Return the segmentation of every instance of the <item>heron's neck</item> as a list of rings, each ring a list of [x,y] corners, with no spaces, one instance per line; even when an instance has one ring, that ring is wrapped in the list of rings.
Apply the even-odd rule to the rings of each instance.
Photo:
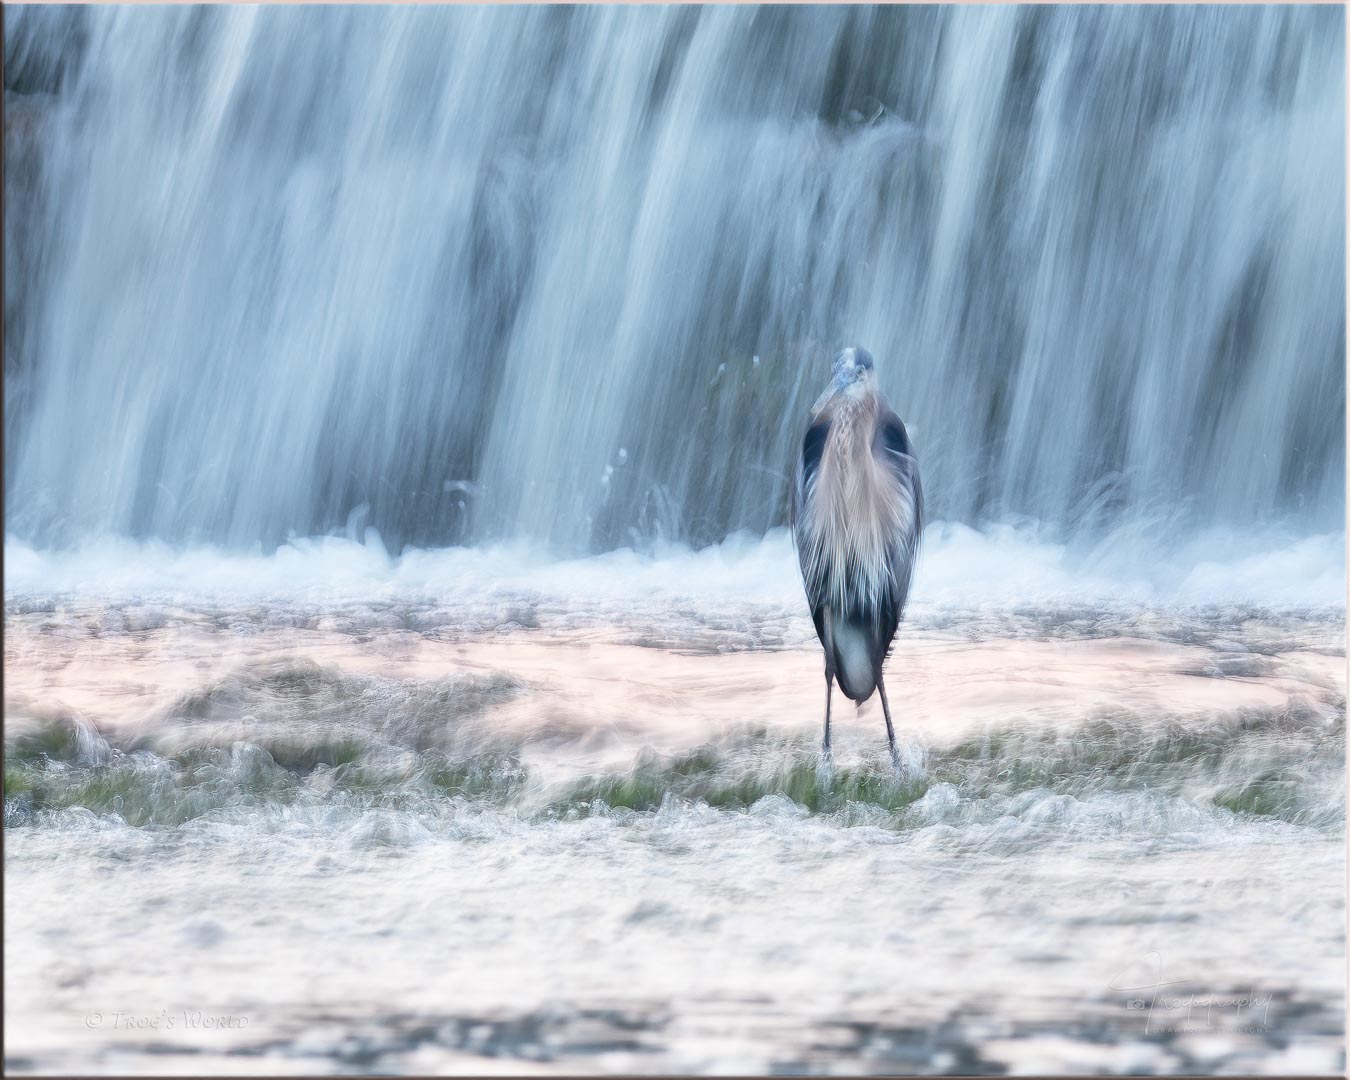
[[[865,388],[861,392],[838,396],[831,424],[831,433],[822,467],[830,476],[831,483],[826,485],[833,514],[839,518],[852,518],[855,526],[859,515],[867,516],[868,510],[883,496],[872,450],[878,413],[876,396]]]

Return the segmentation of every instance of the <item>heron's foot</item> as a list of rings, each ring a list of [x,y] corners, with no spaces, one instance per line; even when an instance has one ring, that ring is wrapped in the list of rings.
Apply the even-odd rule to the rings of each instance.
[[[833,757],[829,745],[822,747],[817,764],[817,783],[819,788],[824,791],[828,791],[832,785],[833,775]]]
[[[890,746],[891,758],[897,779],[907,782],[921,781],[927,774],[927,753],[922,744],[906,741]]]

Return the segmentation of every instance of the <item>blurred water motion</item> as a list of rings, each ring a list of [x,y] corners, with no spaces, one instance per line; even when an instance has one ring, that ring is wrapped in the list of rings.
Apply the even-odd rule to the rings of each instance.
[[[151,604],[35,603],[6,618],[7,1072],[288,1071],[654,1073],[1334,1072],[1344,1064],[1344,689],[1343,622],[1255,612],[1162,613],[1133,623],[1046,608],[1003,627],[977,617],[907,626],[891,668],[907,774],[890,769],[877,713],[838,711],[833,778],[818,771],[820,675],[807,616],[770,606],[630,613],[628,625],[567,627],[565,606],[497,609],[470,597],[439,608],[400,601],[333,608],[249,604],[188,610]],[[195,1009],[249,1020],[225,1031],[87,1029],[90,1008],[142,1017]],[[1157,979],[1170,984],[1152,1015],[1131,1005]],[[1246,997],[1265,1004],[1187,1008],[1185,1000]]]
[[[860,339],[877,355],[882,386],[915,432],[934,519],[973,521],[1030,516],[1064,537],[1133,524],[1146,545],[1194,527],[1287,523],[1306,532],[1341,528],[1344,484],[1344,15],[1338,7],[1091,7],[171,8],[12,8],[6,12],[6,512],[9,531],[41,546],[104,533],[270,547],[290,536],[377,529],[391,549],[521,536],[578,553],[666,538],[701,544],[782,523],[789,457],[835,346]]]
[[[1345,1071],[1344,12],[1336,7],[101,7],[5,8],[5,1072],[1021,1073],[1333,1073]],[[890,768],[878,712],[836,709],[834,772],[820,770],[820,658],[784,523],[788,467],[836,346],[863,341],[918,445],[932,523],[887,677],[906,769]],[[1147,980],[1166,981],[1182,1004],[1136,1009]],[[1185,1004],[1248,995],[1257,1008]]]

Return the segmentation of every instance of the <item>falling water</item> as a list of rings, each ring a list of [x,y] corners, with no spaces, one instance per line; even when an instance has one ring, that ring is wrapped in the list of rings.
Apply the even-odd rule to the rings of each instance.
[[[699,545],[783,523],[791,455],[836,345],[861,340],[876,354],[882,385],[915,433],[935,520],[1037,520],[1063,538],[1133,524],[1138,533],[1281,524],[1306,532],[1341,528],[1344,484],[1344,19],[1340,8],[252,8],[109,8],[6,11],[6,513],[10,534],[44,547],[105,534],[269,549],[289,537],[377,529],[392,549],[521,537],[584,553],[665,538]]]

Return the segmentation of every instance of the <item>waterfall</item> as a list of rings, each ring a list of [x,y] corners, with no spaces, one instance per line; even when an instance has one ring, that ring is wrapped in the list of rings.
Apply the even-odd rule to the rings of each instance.
[[[1159,541],[1207,528],[1341,529],[1344,511],[1344,13],[1339,7],[248,7],[7,8],[6,15],[6,515],[10,534],[49,547],[106,535],[269,548],[291,537],[377,529],[392,550],[522,537],[576,553],[673,538],[696,546],[783,524],[792,458],[837,346],[864,343],[919,452],[931,518],[973,523],[1033,519],[1064,538],[1130,527]]]

